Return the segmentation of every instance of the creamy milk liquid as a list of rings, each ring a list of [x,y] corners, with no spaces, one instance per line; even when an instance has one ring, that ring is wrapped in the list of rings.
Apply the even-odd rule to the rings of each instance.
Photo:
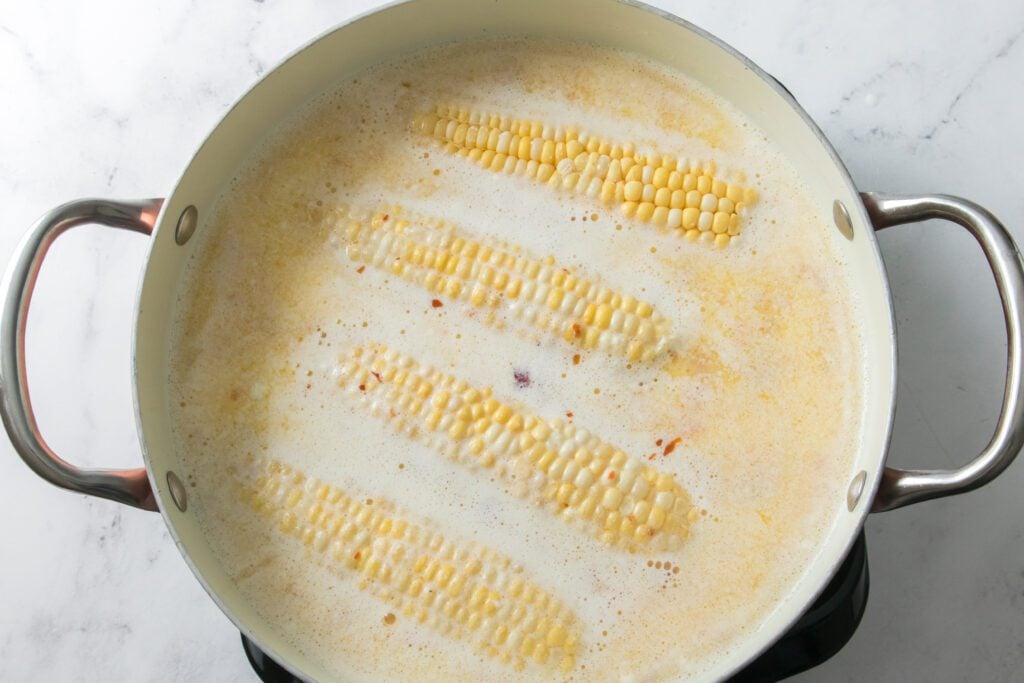
[[[272,135],[264,149],[256,150],[199,235],[201,242],[179,301],[180,337],[171,345],[171,403],[178,447],[191,488],[189,509],[200,518],[218,559],[249,601],[287,639],[342,680],[668,680],[695,677],[758,629],[812,561],[845,495],[843,483],[861,430],[861,382],[857,313],[847,283],[838,277],[838,234],[812,204],[793,169],[761,132],[725,103],[683,75],[633,55],[565,43],[494,41],[444,46],[349,77]],[[555,190],[534,178],[487,170],[410,125],[439,104],[579,129],[638,150],[716,161],[716,175],[755,189],[760,198],[745,210],[741,234],[723,248],[623,214],[616,202],[607,205],[583,192]],[[349,216],[368,229],[406,217],[413,227],[442,218],[459,236],[506,248],[652,305],[669,330],[646,359],[584,343],[509,312],[504,302],[474,305],[468,294],[436,291],[353,249]],[[614,446],[689,492],[693,510],[680,494],[677,512],[650,540],[635,536],[635,524],[608,534],[579,516],[578,505],[538,498],[551,482],[528,465],[482,464],[459,450],[475,435],[459,439],[424,426],[441,386],[416,390],[402,401],[390,394],[398,364],[452,376],[554,429],[574,428],[581,442]],[[687,539],[670,539],[670,524],[692,521]],[[394,353],[370,375],[372,355],[384,345]],[[405,419],[423,391],[422,417]],[[420,577],[422,591],[413,595],[410,580]],[[324,518],[318,501],[336,512]]]

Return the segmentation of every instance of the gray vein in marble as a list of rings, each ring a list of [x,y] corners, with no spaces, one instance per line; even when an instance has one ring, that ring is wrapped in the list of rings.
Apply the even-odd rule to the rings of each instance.
[[[901,60],[897,60],[889,63],[866,80],[858,85],[850,89],[843,94],[840,99],[841,104],[829,111],[829,116],[834,117],[838,116],[842,113],[842,109],[841,105],[850,103],[854,98],[867,93],[871,87],[883,81],[894,72],[904,71],[918,69],[919,65],[915,62],[908,63]]]
[[[959,89],[946,109],[945,113],[940,120],[924,133],[918,136],[923,140],[931,140],[942,128],[955,120],[954,112],[965,96],[973,90],[981,75],[985,73],[994,63],[1008,56],[1012,51],[1024,33],[1024,27],[1020,27],[992,54],[988,57],[972,72],[963,87]]]
[[[261,77],[266,71],[266,63],[258,57],[253,47],[253,40],[256,33],[263,25],[263,19],[258,17],[247,33],[245,45],[247,61],[256,77]],[[259,4],[262,4],[263,0],[253,0]]]
[[[115,165],[107,174],[105,186],[107,190],[113,192],[114,190],[114,186],[113,182],[119,171],[119,166]]]
[[[94,358],[97,336],[96,317],[97,302],[96,289],[90,289],[91,295],[86,298],[84,309],[76,313],[81,325],[81,334],[76,336],[79,340],[78,349],[79,359],[78,368],[88,368],[89,359]],[[87,427],[75,442],[86,453],[92,453],[97,432],[96,427],[98,421],[95,412],[97,408],[102,409],[102,404],[98,406],[94,401],[86,400],[82,402],[81,415]],[[89,270],[87,287],[95,288],[101,271],[99,250],[94,244],[88,247],[88,257]]]
[[[934,444],[948,459],[952,459],[952,455],[947,448],[936,432],[935,428],[925,411],[921,409],[921,404],[916,390],[905,378],[899,378],[899,384],[910,398],[914,409],[922,423],[924,424],[928,432],[932,437]]]
[[[22,37],[16,32],[7,26],[0,24],[0,32],[4,33],[10,36],[18,49],[24,57],[25,66],[42,82],[46,74],[33,53],[28,47]]]

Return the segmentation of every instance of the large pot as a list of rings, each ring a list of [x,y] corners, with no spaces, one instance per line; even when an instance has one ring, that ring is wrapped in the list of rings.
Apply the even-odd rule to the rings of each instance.
[[[719,679],[739,669],[778,638],[812,603],[846,554],[870,512],[880,512],[937,497],[966,492],[989,482],[1011,463],[1024,441],[1021,346],[1024,275],[1020,254],[1005,228],[988,211],[964,199],[939,195],[900,197],[858,192],[840,159],[812,120],[777,81],[726,44],[678,18],[628,0],[500,0],[488,4],[462,0],[411,0],[359,17],[312,42],[269,73],[232,108],[197,151],[168,198],[125,202],[90,199],[68,203],[46,214],[25,237],[5,275],[0,374],[0,407],[9,437],[25,462],[40,476],[58,486],[161,513],[184,558],[214,600],[242,632],[297,675],[320,679],[326,674],[282,639],[249,607],[213,557],[189,507],[177,452],[172,451],[166,399],[166,347],[177,286],[195,243],[189,240],[234,172],[261,138],[306,100],[331,86],[348,72],[418,47],[491,33],[559,36],[631,50],[691,75],[737,107],[775,140],[807,183],[812,196],[834,216],[835,227],[847,237],[845,265],[863,303],[864,355],[870,372],[864,393],[865,435],[850,463],[847,496],[834,504],[842,511],[814,564],[806,568],[794,588],[763,626],[720,660],[710,674]],[[973,235],[989,260],[1002,301],[1008,336],[1008,361],[1005,394],[995,432],[984,451],[957,471],[905,471],[885,466],[893,417],[896,385],[896,351],[892,301],[874,230],[933,218],[947,219],[964,227]],[[26,381],[24,340],[28,311],[35,278],[50,245],[63,231],[88,222],[151,234],[151,248],[138,298],[133,367],[136,413],[145,466],[134,470],[84,470],[65,461],[50,449],[35,423]]]

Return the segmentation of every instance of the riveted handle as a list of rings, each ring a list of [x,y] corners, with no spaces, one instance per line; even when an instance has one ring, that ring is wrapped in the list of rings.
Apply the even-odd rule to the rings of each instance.
[[[0,412],[10,440],[25,463],[42,478],[57,486],[148,510],[158,510],[145,468],[117,470],[79,468],[60,458],[48,445],[39,430],[32,408],[27,382],[25,359],[25,336],[29,307],[37,275],[50,246],[66,230],[82,224],[98,224],[148,234],[152,233],[163,199],[120,201],[84,199],[65,204],[42,216],[20,243],[0,285],[4,298],[0,334]]]
[[[1001,411],[992,437],[982,452],[966,465],[954,470],[907,470],[885,467],[872,508],[873,512],[887,511],[921,501],[971,491],[993,480],[1012,462],[1024,443],[1024,395],[1022,391],[1022,373],[1024,369],[1022,354],[1022,312],[1024,308],[1024,264],[1017,246],[1007,230],[992,213],[977,204],[961,198],[943,195],[900,196],[863,192],[861,197],[877,231],[896,225],[933,219],[949,220],[967,229],[981,246],[995,278],[1004,313],[1007,335],[1007,373]]]

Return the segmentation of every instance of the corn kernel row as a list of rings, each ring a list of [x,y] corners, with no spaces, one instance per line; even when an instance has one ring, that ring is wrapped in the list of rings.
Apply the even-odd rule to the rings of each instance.
[[[390,420],[399,431],[417,439],[459,464],[490,469],[515,495],[532,499],[605,543],[634,551],[642,549],[674,550],[680,547],[698,513],[687,493],[672,474],[662,473],[584,430],[560,421],[549,421],[527,412],[522,406],[495,398],[490,388],[479,389],[385,347],[357,347],[341,358],[337,371],[338,384],[367,403],[371,414]]]
[[[519,669],[530,663],[560,667],[565,673],[573,670],[579,645],[577,619],[565,605],[524,576],[523,571],[508,558],[477,543],[457,544],[431,528],[427,523],[411,521],[393,504],[375,499],[371,502],[354,499],[335,486],[310,478],[281,462],[252,459],[248,467],[249,476],[240,485],[243,499],[258,512],[273,518],[279,530],[300,540],[333,569],[359,578],[359,586],[382,600],[412,621],[428,626],[448,637],[472,642],[478,650]]]
[[[433,112],[419,114],[412,123],[416,130],[437,140],[447,151],[462,155],[493,171],[534,178],[553,187],[581,192],[606,204],[619,203],[623,215],[679,231],[691,240],[701,238],[723,247],[740,234],[743,209],[757,201],[756,190],[728,183],[717,177],[715,163],[691,161],[670,156],[637,153],[633,144],[619,145],[570,127],[565,129],[498,115],[490,115],[442,105]]]
[[[348,257],[357,262],[370,264],[417,284],[437,295],[465,302],[492,312],[484,321],[495,323],[494,311],[503,310],[514,319],[586,349],[597,349],[635,361],[647,361],[661,354],[669,345],[669,322],[647,302],[611,290],[597,280],[558,265],[552,257],[538,259],[516,246],[499,241],[480,238],[443,221],[403,215],[398,207],[370,215],[352,210],[344,222],[344,241]]]

